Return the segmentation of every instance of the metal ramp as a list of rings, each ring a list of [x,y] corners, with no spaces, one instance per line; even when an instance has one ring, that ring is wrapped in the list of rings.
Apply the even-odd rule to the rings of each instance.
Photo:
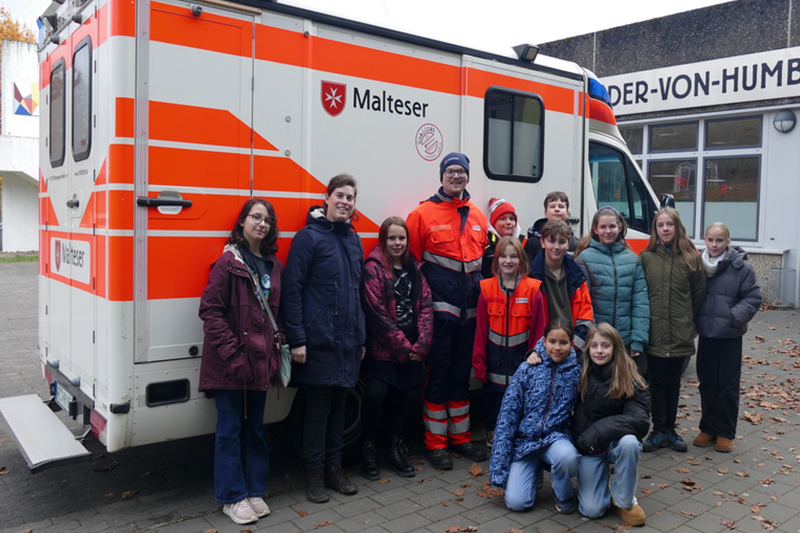
[[[67,461],[83,458],[89,458],[91,452],[87,450],[39,396],[35,394],[0,399],[0,411],[8,424],[31,471],[36,472],[46,467]]]

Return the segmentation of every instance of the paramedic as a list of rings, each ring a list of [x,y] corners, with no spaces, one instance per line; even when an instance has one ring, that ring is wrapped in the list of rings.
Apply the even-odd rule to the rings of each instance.
[[[484,461],[487,453],[471,442],[469,388],[472,353],[476,323],[476,309],[480,288],[482,256],[487,244],[487,223],[485,215],[471,202],[466,187],[469,181],[469,159],[462,153],[449,153],[440,162],[440,181],[442,185],[434,195],[420,204],[407,218],[410,252],[423,261],[422,269],[431,289],[434,314],[434,332],[432,348],[426,360],[426,372],[423,396],[423,419],[425,427],[425,443],[429,462],[437,469],[450,469],[454,466],[447,448],[449,438],[451,450],[471,461]]]
[[[282,306],[287,337],[293,362],[292,383],[301,386],[307,400],[304,427],[304,460],[308,477],[307,498],[314,503],[324,503],[330,500],[326,487],[347,495],[357,493],[357,487],[341,471],[346,390],[355,386],[365,348],[365,322],[361,304],[361,284],[364,256],[361,240],[351,224],[355,209],[357,192],[355,178],[346,174],[340,174],[329,181],[323,207],[315,206],[310,209],[306,226],[298,231],[290,246],[284,280]]]

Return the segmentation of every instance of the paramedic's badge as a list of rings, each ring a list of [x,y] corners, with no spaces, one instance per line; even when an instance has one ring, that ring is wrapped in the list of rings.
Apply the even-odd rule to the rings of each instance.
[[[343,111],[346,104],[346,85],[332,82],[322,81],[321,95],[321,99],[323,107],[328,114],[334,117],[338,116]]]

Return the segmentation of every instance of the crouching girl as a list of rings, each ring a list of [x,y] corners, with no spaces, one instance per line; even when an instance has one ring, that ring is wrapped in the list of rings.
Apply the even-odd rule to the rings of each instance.
[[[578,400],[578,382],[580,371],[573,346],[574,331],[571,323],[562,319],[555,319],[546,326],[543,339],[538,341],[534,349],[542,360],[541,364],[533,365],[523,362],[516,371],[506,390],[499,414],[490,464],[490,481],[492,486],[504,488],[506,506],[513,511],[526,511],[534,506],[542,462],[551,466],[551,482],[557,512],[564,514],[574,513],[572,478],[576,475],[579,455],[572,443],[569,429],[571,414]]]
[[[650,413],[650,396],[633,360],[628,355],[620,334],[609,324],[602,323],[592,327],[587,335],[586,346],[589,357],[584,357],[580,385],[580,398],[572,422],[572,431],[576,446],[581,455],[578,470],[578,497],[580,513],[590,518],[600,518],[612,503],[625,523],[630,526],[644,526],[646,515],[635,498],[638,476],[637,469],[642,450],[641,440],[648,434]],[[609,464],[615,464],[614,480],[609,483]]]

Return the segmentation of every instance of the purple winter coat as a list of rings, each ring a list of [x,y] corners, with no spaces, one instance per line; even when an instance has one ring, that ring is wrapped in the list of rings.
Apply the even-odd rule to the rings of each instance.
[[[202,320],[205,337],[201,364],[199,390],[223,389],[228,390],[266,390],[279,367],[279,354],[274,349],[272,324],[269,317],[263,310],[257,297],[255,281],[235,246],[226,245],[222,256],[214,263],[201,298],[199,315]],[[283,266],[274,255],[265,259],[272,264],[271,287],[268,302],[276,321],[279,309],[281,281]]]
[[[364,310],[368,328],[367,356],[380,361],[395,361],[404,364],[412,351],[423,356],[427,354],[431,346],[433,330],[433,316],[431,292],[418,263],[414,262],[416,278],[412,280],[412,303],[417,321],[418,339],[413,345],[407,340],[404,333],[398,328],[393,284],[394,276],[385,269],[381,248],[377,245],[370,253],[365,262],[364,291]]]

